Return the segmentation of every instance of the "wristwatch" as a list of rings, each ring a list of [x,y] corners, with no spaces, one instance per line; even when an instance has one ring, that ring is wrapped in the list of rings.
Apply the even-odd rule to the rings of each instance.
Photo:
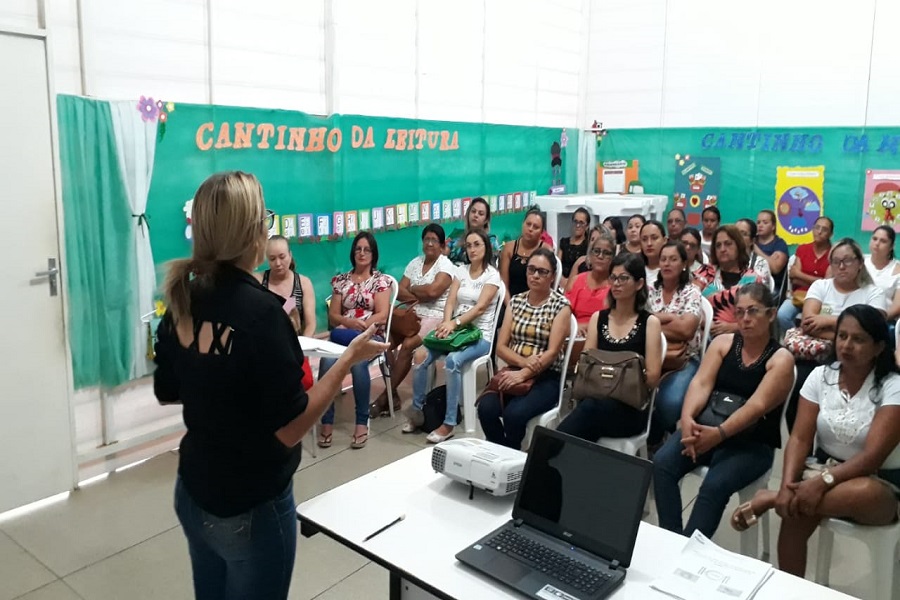
[[[821,472],[821,476],[822,480],[826,483],[826,485],[830,487],[834,485],[835,481],[833,474],[831,474],[829,470],[826,469]]]
[[[461,326],[461,321],[459,317],[458,317],[456,318],[455,318],[454,322],[457,328]]]

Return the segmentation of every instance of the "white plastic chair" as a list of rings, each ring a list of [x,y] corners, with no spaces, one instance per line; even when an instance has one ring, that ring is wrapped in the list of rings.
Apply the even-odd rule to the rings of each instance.
[[[709,342],[711,329],[711,325],[713,320],[713,308],[709,300],[702,296],[701,297],[701,309],[703,322],[702,323],[703,330],[700,348],[700,358],[702,359],[707,349]]]
[[[558,290],[560,286],[560,283],[562,276],[563,265],[558,255],[555,254],[557,265],[556,273],[554,283],[553,290]]]
[[[477,384],[477,371],[482,365],[487,366],[488,380],[494,376],[494,365],[491,357],[498,334],[497,321],[504,302],[506,291],[505,285],[500,281],[497,296],[497,302],[494,315],[494,334],[490,345],[490,349],[486,355],[479,357],[463,366],[461,370],[462,385],[463,415],[466,433],[473,433],[475,429],[475,424],[477,420],[475,403],[478,395],[476,388]]]
[[[602,437],[597,442],[598,445],[630,455],[648,457],[647,448],[647,441],[658,388],[658,385],[651,393],[650,402],[647,411],[647,424],[643,431],[635,436],[618,438],[610,437]],[[662,351],[661,357],[663,361],[667,350],[667,341],[664,334],[661,333]]]
[[[741,554],[755,558],[759,556],[759,534],[755,527],[751,527],[740,533],[740,550]],[[764,475],[738,492],[739,504],[751,501],[756,492],[762,489],[766,489],[771,475],[771,467]],[[770,536],[770,511],[766,511],[760,518],[759,528],[762,532],[763,544],[762,560],[769,561],[771,545]],[[782,406],[781,419],[782,421],[787,407],[797,379],[797,370],[795,365],[792,385]],[[694,469],[691,473],[703,479],[709,471],[708,467],[702,466]]]
[[[869,550],[873,574],[872,578],[874,587],[872,600],[891,600],[900,596],[896,591],[900,589],[900,576],[900,570],[897,566],[898,554],[900,550],[900,521],[884,526],[864,526],[841,519],[830,518],[822,520],[819,526],[819,542],[815,576],[815,581],[825,586],[829,585],[829,574],[834,537],[835,533],[854,538],[864,543]]]
[[[392,385],[391,376],[386,353],[382,353],[369,363],[378,365],[386,387],[388,402],[388,407],[390,416],[393,420],[394,415]],[[396,279],[389,275],[384,274],[391,281],[391,294],[389,312],[385,330],[386,341],[390,340],[390,332],[395,305],[399,292],[399,285]]]
[[[570,318],[570,332],[566,341],[566,348],[561,370],[558,401],[557,405],[548,411],[529,420],[526,427],[526,433],[523,439],[522,446],[523,451],[527,451],[531,441],[535,428],[538,426],[550,427],[555,428],[562,405],[565,400],[566,378],[570,359],[575,340],[577,336],[578,324],[573,314]]]

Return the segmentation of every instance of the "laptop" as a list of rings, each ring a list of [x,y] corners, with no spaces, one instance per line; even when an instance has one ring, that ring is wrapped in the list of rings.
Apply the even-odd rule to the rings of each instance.
[[[455,555],[460,562],[530,597],[542,600],[598,600],[605,598],[623,583],[632,555],[651,479],[651,463],[544,427],[538,427],[535,431],[510,521]]]

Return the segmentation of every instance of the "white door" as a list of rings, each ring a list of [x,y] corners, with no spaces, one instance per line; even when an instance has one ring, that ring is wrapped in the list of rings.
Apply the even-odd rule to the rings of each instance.
[[[47,270],[49,257],[58,260],[58,220],[54,184],[50,102],[44,39],[0,33],[0,218],[0,324],[0,508],[0,512],[71,489],[73,478],[73,449],[66,346],[61,294],[52,295],[48,277],[36,277],[36,273]]]

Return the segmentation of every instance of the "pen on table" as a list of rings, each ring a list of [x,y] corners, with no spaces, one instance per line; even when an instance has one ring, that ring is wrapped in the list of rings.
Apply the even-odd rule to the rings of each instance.
[[[368,541],[393,526],[399,523],[405,519],[405,515],[401,515],[393,521],[382,527],[364,538],[363,542]]]

